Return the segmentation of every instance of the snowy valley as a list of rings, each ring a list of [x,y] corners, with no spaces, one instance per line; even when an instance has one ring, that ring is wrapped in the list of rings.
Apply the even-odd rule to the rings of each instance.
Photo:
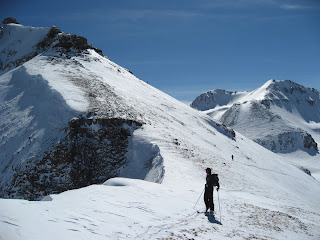
[[[294,148],[281,149],[275,153],[262,146],[235,125],[229,124],[231,128],[221,125],[235,121],[233,107],[238,114],[251,99],[262,100],[248,93],[228,94],[232,97],[201,111],[191,108],[139,79],[128,70],[111,61],[82,37],[64,33],[55,27],[39,28],[24,26],[12,21],[1,24],[0,42],[0,239],[196,239],[320,239],[320,182],[286,159],[286,154],[297,154]],[[318,156],[318,138],[316,134],[320,116],[310,109],[310,113],[295,120],[305,123],[298,130],[293,123],[285,127],[295,133],[301,156]],[[214,192],[215,217],[203,215],[204,206],[201,194],[205,183],[205,170],[209,166],[219,175],[221,190]],[[269,109],[278,109],[275,125],[288,121],[280,113],[281,107],[273,106],[270,102],[258,107],[262,122],[266,115],[276,115]],[[301,138],[306,136],[310,147],[306,149],[304,142]],[[314,106],[319,106],[316,97],[312,95]],[[265,89],[272,85],[272,81],[266,84]],[[246,98],[241,104],[234,103]],[[292,99],[287,98],[288,106]]]

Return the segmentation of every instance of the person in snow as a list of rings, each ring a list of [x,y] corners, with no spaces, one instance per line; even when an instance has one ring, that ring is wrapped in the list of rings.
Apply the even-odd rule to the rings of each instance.
[[[214,211],[214,207],[213,196],[214,186],[216,186],[218,191],[220,186],[219,183],[218,175],[216,174],[211,174],[211,168],[207,168],[206,171],[207,177],[206,175],[206,180],[204,196],[204,200],[206,208],[206,213],[210,208],[210,213],[213,213]]]
[[[233,161],[234,157],[232,154],[232,157],[231,155]]]

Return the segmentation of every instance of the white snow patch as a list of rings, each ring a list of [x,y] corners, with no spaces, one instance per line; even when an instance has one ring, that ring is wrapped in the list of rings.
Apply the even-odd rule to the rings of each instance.
[[[87,110],[89,106],[89,102],[85,97],[84,91],[70,81],[70,76],[66,76],[63,74],[67,74],[67,70],[61,72],[61,65],[53,65],[49,62],[47,57],[40,55],[27,62],[23,65],[27,70],[28,74],[32,75],[36,75],[40,74],[48,83],[53,89],[57,91],[62,95],[66,102],[70,107],[76,111],[83,112]]]

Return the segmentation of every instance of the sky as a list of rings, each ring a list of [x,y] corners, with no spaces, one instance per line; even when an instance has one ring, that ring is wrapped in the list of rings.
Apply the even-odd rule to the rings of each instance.
[[[183,102],[189,103],[202,93],[214,89],[223,89],[231,91],[252,91],[271,79],[283,80],[288,79],[305,86],[320,90],[320,0],[150,0],[97,0],[93,1],[71,0],[40,1],[36,0],[1,0],[0,20],[14,16],[21,25],[43,27],[55,25],[64,32],[80,35],[88,39],[89,43],[102,50],[111,60],[133,72],[137,77]]]

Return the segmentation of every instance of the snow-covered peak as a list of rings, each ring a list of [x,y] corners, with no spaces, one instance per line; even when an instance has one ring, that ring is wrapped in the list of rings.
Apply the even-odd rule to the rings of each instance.
[[[275,80],[273,79],[266,82],[265,84],[253,91],[248,93],[242,100],[244,101],[253,100],[282,100],[286,101],[290,98],[301,99],[299,100],[304,100],[307,95],[307,99],[312,96],[319,99],[319,92],[313,88],[309,88],[296,83],[290,80]]]
[[[221,89],[215,89],[217,90],[212,90],[202,94],[195,99],[191,104],[191,107],[203,111],[215,108],[215,107],[220,106],[227,105],[236,101],[246,94],[248,92],[239,92],[235,91],[235,92],[223,90]]]
[[[93,49],[101,55],[102,55],[102,51],[87,43],[87,39],[83,37],[72,34],[63,33],[61,30],[54,26],[48,27],[32,27],[10,22],[5,25],[5,21],[1,24],[0,33],[0,72],[5,72],[18,66],[40,54],[49,51],[51,51],[50,55],[54,55],[53,51],[68,58],[80,53],[88,49]]]
[[[240,132],[251,139],[274,152],[288,155],[290,159],[295,158],[293,154],[298,155],[297,159],[301,159],[301,154],[305,154],[309,158],[316,158],[318,155],[320,140],[319,130],[320,126],[320,96],[318,91],[313,88],[308,88],[289,80],[276,80],[272,79],[253,91],[245,93],[234,99],[228,98],[224,105],[216,106],[217,99],[219,99],[221,91],[210,91],[211,95],[211,101],[205,101],[202,95],[195,99],[191,106],[201,110],[201,106],[211,106],[211,108],[205,112],[215,120]],[[316,160],[312,167],[298,161],[300,166],[312,169],[312,173],[320,180],[318,172],[320,167]]]
[[[25,26],[18,24],[11,23],[9,24],[2,24],[0,31],[0,70],[4,70],[8,68],[17,66],[26,61],[30,59],[38,54],[37,44],[45,38],[51,28],[49,27],[33,27]]]
[[[319,97],[319,93],[316,89],[312,88],[305,87],[290,80],[273,80],[269,85],[267,88],[267,93],[268,91],[267,97],[271,100],[273,98],[286,101],[287,100],[296,100],[297,103],[301,103],[297,100],[309,102],[309,100],[313,99],[314,101],[318,101]],[[308,104],[312,105],[314,104],[310,103]]]
[[[277,106],[290,112],[294,111],[307,122],[313,121],[320,122],[320,93],[315,89],[302,86],[290,80],[275,80],[273,79],[268,81],[260,87],[250,92],[231,92],[223,90],[213,90],[200,95],[190,104],[193,108],[204,111],[216,108],[218,106],[222,107],[231,106],[237,103],[242,104],[251,101],[259,101],[267,105]]]
[[[247,97],[247,100],[255,100],[262,101],[266,106],[272,105],[280,108],[286,111],[291,113],[295,113],[297,117],[301,118],[308,122],[314,121],[315,122],[320,122],[320,94],[316,89],[312,88],[305,87],[292,81],[288,80],[270,80],[260,88],[259,87],[258,91],[253,91],[251,95]]]

